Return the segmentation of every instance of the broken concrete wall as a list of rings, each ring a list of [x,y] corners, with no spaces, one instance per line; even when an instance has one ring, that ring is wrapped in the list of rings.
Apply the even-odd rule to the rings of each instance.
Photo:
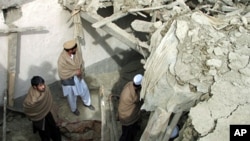
[[[25,94],[30,85],[30,78],[34,75],[39,75],[43,76],[48,84],[58,80],[57,69],[57,59],[62,49],[62,46],[65,41],[73,38],[73,26],[70,12],[62,7],[57,1],[34,0],[36,1],[28,2],[20,6],[22,16],[17,20],[12,23],[18,28],[33,27],[44,27],[44,30],[37,32],[30,31],[28,32],[22,32],[18,33],[18,43],[16,80],[15,93],[14,97],[16,98]],[[130,50],[129,47],[101,30],[94,30],[88,22],[84,21],[83,20],[85,42],[85,46],[82,46],[83,56],[85,63],[85,67],[87,68],[93,64],[127,50]],[[1,46],[0,50],[1,54],[0,58],[1,62],[1,66],[0,76],[1,80],[0,85],[0,95],[2,98],[3,92],[7,86],[7,71],[8,61],[7,57],[8,47],[8,33],[0,33],[0,38]],[[2,16],[1,16],[0,29],[7,30],[9,27],[5,23]],[[111,65],[119,65],[114,63]],[[2,104],[2,100],[0,100],[0,104]],[[1,15],[3,15],[2,10]]]
[[[154,32],[151,39],[151,43],[156,43],[152,47],[151,53],[144,66],[146,70],[144,76],[142,91],[141,95],[145,102],[142,108],[153,112],[158,106],[170,112],[187,111],[191,108],[189,115],[190,120],[187,121],[187,125],[191,123],[194,128],[193,131],[197,131],[199,135],[198,141],[222,140],[224,141],[229,140],[229,126],[232,124],[249,124],[249,113],[247,109],[250,101],[249,90],[250,75],[249,68],[250,44],[249,23],[250,19],[249,15],[249,11],[234,10],[224,16],[213,17],[201,12],[189,12],[174,18],[166,23],[160,28],[161,32]],[[191,132],[187,126],[184,126],[183,131],[177,140],[192,140],[188,137],[193,136]],[[152,37],[157,37],[157,41]]]

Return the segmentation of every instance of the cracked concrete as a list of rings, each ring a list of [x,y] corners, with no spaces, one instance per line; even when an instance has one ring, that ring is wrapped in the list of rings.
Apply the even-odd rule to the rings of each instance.
[[[249,118],[250,114],[249,110],[246,109],[250,107],[250,101],[249,90],[250,92],[249,83],[249,77],[247,82],[243,75],[237,72],[232,70],[217,78],[216,77],[216,82],[212,85],[211,89],[212,97],[207,101],[200,103],[196,106],[190,110],[190,116],[195,129],[203,136],[199,139],[202,141],[212,140],[215,139],[218,141],[218,137],[222,137],[219,140],[229,140],[229,125],[236,124],[249,124]]]
[[[175,18],[176,22],[174,20],[166,35],[170,38],[165,40],[165,50],[161,50],[160,45],[153,52],[145,64],[146,68],[145,77],[150,77],[142,83],[147,86],[142,94],[145,95],[145,103],[142,107],[147,110],[154,110],[157,106],[165,108],[169,111],[177,112],[178,109],[188,110],[187,106],[184,101],[180,102],[181,98],[176,101],[171,97],[177,97],[180,93],[182,98],[187,100],[192,95],[197,100],[197,104],[190,109],[189,115],[190,121],[194,129],[199,134],[198,141],[205,141],[218,140],[225,141],[229,140],[229,126],[232,124],[249,124],[249,113],[246,108],[250,106],[249,83],[250,85],[249,68],[250,42],[245,40],[249,37],[249,27],[241,26],[243,23],[237,23],[238,27],[227,29],[216,29],[214,25],[228,27],[233,26],[227,21],[240,18],[236,15],[223,21],[205,16],[198,12]],[[165,61],[161,62],[157,59],[156,55],[158,50],[171,54],[164,56]],[[166,67],[163,69],[155,69],[152,72],[147,65],[153,62],[154,60],[156,64]],[[176,140],[187,140],[186,135],[191,133],[189,132],[185,133],[190,127],[184,126],[182,135]],[[186,24],[181,24],[184,31],[182,35],[172,27],[178,27],[179,20]],[[182,103],[183,105],[176,109],[170,108],[177,103]],[[170,52],[177,47],[178,52]],[[151,74],[160,75],[156,77]],[[155,87],[151,86],[153,81]],[[171,69],[171,62],[174,69]],[[174,39],[178,36],[178,40]],[[203,100],[203,96],[207,97]],[[156,57],[151,59],[151,56]],[[152,79],[159,78],[156,80]]]

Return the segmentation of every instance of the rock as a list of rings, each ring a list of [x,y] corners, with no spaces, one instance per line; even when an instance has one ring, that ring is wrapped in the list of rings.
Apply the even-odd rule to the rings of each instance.
[[[221,67],[222,63],[222,61],[218,59],[209,59],[208,61],[207,59],[206,65],[208,65],[208,66],[217,68]]]

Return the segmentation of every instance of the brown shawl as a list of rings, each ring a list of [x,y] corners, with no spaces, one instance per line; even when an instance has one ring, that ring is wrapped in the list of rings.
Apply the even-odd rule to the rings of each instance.
[[[68,79],[72,77],[76,74],[76,70],[78,69],[82,69],[83,65],[84,67],[84,62],[82,58],[82,56],[80,52],[79,50],[78,52],[78,47],[75,55],[73,59],[71,59],[67,52],[64,50],[62,51],[60,55],[57,64],[58,62],[58,71],[59,77],[63,80],[64,80]]]
[[[130,125],[134,123],[139,119],[140,115],[140,103],[139,94],[137,94],[134,88],[132,80],[131,82],[128,82],[123,89],[123,90],[120,96],[120,99],[118,107],[119,118],[122,125]]]
[[[45,91],[46,92],[40,92],[35,89],[32,87],[31,86],[26,97],[23,103],[24,111],[25,114],[33,121],[38,121],[42,119],[43,119],[50,111],[53,116],[56,122],[57,122],[57,117],[54,110],[55,110],[53,104],[53,99],[48,86],[46,86]]]

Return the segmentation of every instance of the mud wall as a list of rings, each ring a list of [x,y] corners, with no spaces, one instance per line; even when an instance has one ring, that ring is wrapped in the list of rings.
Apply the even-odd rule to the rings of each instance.
[[[57,1],[41,0],[36,0],[23,3],[16,3],[20,8],[20,12],[21,17],[11,23],[19,28],[32,27],[36,27],[43,26],[44,30],[37,32],[18,32],[17,55],[17,63],[15,91],[14,99],[25,94],[30,85],[30,78],[34,75],[39,75],[43,76],[48,84],[52,83],[59,79],[57,72],[57,59],[62,49],[62,46],[65,41],[73,38],[73,29],[71,15],[70,11],[63,8]],[[102,30],[96,30],[92,28],[90,23],[83,21],[85,42],[85,46],[82,46],[83,56],[86,68],[100,61],[130,49],[128,47],[113,37],[110,36]],[[8,51],[8,33],[0,33],[0,53],[1,51],[0,60],[0,76],[1,80],[0,85],[0,104],[2,104],[3,95],[7,85]],[[9,28],[5,21],[3,10],[0,13],[0,29],[5,30]],[[11,5],[6,3],[6,7]]]

